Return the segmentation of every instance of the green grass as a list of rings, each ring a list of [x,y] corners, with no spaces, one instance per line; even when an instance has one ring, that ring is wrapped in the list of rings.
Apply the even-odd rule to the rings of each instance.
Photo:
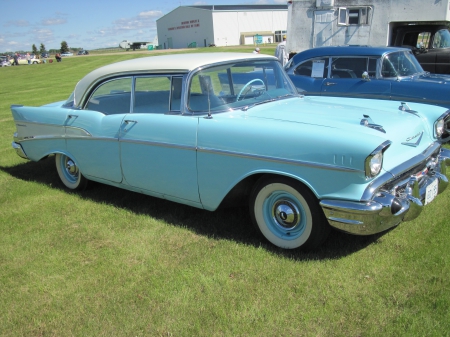
[[[424,209],[419,218],[380,235],[357,237],[334,232],[322,248],[314,253],[277,250],[258,238],[245,208],[208,212],[99,184],[81,193],[65,191],[57,177],[53,157],[38,163],[21,160],[10,146],[15,129],[9,108],[11,104],[39,105],[67,98],[78,80],[88,72],[102,65],[151,53],[153,52],[66,58],[62,63],[4,68],[0,71],[0,336],[448,336],[450,332],[450,255],[448,215],[450,192],[446,191]],[[218,51],[224,48],[204,48],[199,51]],[[274,46],[262,51],[272,55]],[[250,52],[252,48],[234,48]]]

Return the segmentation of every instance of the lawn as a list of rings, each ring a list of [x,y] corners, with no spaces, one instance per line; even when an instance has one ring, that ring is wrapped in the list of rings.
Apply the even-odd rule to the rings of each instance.
[[[251,224],[247,209],[227,209],[210,212],[99,184],[77,194],[64,189],[57,176],[53,157],[37,163],[20,159],[10,147],[15,129],[9,108],[11,104],[40,105],[67,98],[80,77],[99,66],[122,60],[156,54],[150,51],[112,55],[73,56],[58,63],[4,68],[0,71],[0,336],[355,336],[450,336],[450,255],[448,215],[450,192],[446,191],[424,209],[419,218],[379,235],[360,237],[334,232],[317,252],[282,251],[260,240]],[[251,53],[252,48],[204,48],[199,51],[239,50]],[[261,48],[263,53],[273,54],[274,46]]]

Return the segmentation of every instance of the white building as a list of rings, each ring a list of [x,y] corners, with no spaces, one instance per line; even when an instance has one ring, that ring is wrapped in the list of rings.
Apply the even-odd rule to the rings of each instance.
[[[278,42],[286,32],[287,26],[288,9],[287,5],[215,5],[181,6],[157,20],[157,34],[160,48],[165,49],[171,48],[204,47],[212,45],[220,46],[247,45]]]
[[[444,24],[448,25],[450,21],[450,0],[290,0],[289,4],[287,44],[287,49],[292,52],[296,52],[315,47],[333,45],[392,45],[396,29],[405,25]]]

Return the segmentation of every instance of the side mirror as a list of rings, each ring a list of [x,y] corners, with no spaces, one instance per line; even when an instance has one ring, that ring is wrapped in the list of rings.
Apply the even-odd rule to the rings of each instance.
[[[365,81],[370,81],[369,75],[367,71],[364,71],[362,75],[362,79]]]

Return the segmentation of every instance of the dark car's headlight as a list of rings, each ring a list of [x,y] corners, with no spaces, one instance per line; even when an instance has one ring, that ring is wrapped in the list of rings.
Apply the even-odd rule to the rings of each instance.
[[[366,158],[365,163],[365,174],[367,178],[371,178],[377,176],[380,172],[382,168],[384,151],[391,145],[391,141],[386,141],[383,143],[378,147]]]

